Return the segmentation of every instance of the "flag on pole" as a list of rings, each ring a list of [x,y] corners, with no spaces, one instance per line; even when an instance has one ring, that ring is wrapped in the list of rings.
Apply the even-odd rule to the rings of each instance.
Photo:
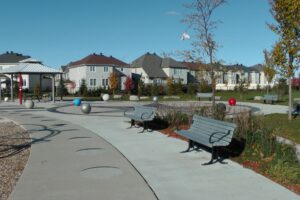
[[[183,32],[181,36],[181,40],[186,40],[190,39],[190,35],[188,33],[184,32]]]

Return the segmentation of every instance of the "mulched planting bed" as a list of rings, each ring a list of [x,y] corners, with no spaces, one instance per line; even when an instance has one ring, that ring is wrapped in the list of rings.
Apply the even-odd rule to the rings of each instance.
[[[4,123],[0,123],[0,199],[3,200],[9,199],[8,198],[22,173],[27,162],[30,152],[30,138],[28,133],[24,129],[12,122],[6,122]]]

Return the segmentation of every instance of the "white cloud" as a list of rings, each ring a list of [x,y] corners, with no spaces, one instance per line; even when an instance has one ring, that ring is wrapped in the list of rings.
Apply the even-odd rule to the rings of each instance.
[[[166,15],[175,16],[181,15],[182,14],[176,11],[168,11],[167,10]]]

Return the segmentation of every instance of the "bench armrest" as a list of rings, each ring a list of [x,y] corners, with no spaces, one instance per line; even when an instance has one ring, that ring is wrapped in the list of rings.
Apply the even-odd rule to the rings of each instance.
[[[212,145],[213,144],[220,141],[231,133],[230,132],[229,130],[227,133],[221,132],[214,132],[214,133],[210,135],[209,141]],[[217,135],[218,133],[219,137],[220,138],[212,138],[216,135]]]
[[[152,118],[150,117],[155,113],[153,112],[149,113],[145,112],[143,114],[142,112],[141,119],[144,120]]]

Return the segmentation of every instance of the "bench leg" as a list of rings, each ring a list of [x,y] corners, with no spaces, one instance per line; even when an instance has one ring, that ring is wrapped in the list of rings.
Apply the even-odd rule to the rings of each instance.
[[[144,121],[142,127],[143,125],[143,130],[137,133],[142,133],[147,129],[146,126],[147,128],[147,123],[145,122]]]
[[[192,147],[194,150],[194,142],[191,140],[189,140],[188,147],[188,149],[184,151],[180,152],[182,153],[186,153],[191,151],[190,150]]]
[[[126,129],[128,129],[132,128],[134,126],[135,122],[132,118],[131,120],[131,126]]]
[[[211,160],[208,162],[201,165],[210,165],[214,163],[214,159],[216,158],[216,154],[215,156],[216,151],[215,147],[212,147]]]

